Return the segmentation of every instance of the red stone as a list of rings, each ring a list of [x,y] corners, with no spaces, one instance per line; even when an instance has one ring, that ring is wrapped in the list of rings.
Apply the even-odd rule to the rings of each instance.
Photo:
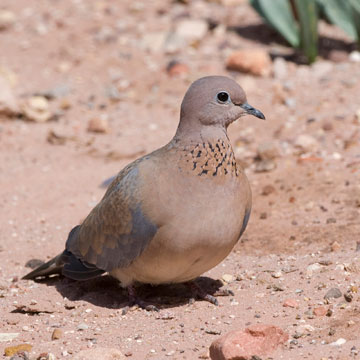
[[[316,316],[325,316],[327,312],[327,309],[325,307],[321,306],[321,307],[314,308],[313,310],[313,314]]]
[[[210,356],[212,360],[249,360],[253,356],[258,355],[256,356],[267,355],[273,351],[281,344],[285,343],[288,339],[288,335],[281,329],[272,325],[257,324],[243,330],[239,330],[231,332],[221,337],[213,342],[210,347]]]
[[[299,305],[296,299],[294,299],[288,298],[290,299],[286,299],[283,304],[283,307],[298,308],[299,306]]]

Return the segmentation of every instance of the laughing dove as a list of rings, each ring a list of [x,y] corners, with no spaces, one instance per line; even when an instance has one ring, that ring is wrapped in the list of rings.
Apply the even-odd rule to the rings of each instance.
[[[113,180],[99,204],[91,211],[82,224],[74,227],[69,234],[64,251],[53,259],[26,275],[23,279],[33,279],[55,273],[60,273],[74,280],[87,280],[107,272],[120,281],[122,286],[129,288],[129,295],[133,293],[133,283],[159,284],[187,282],[196,278],[222,261],[230,252],[246,228],[251,208],[251,190],[243,169],[236,162],[232,147],[227,134],[227,126],[247,113],[263,119],[265,115],[248,104],[243,89],[232,79],[221,76],[208,76],[195,81],[187,91],[181,105],[180,121],[175,136],[167,145],[127,165]]]

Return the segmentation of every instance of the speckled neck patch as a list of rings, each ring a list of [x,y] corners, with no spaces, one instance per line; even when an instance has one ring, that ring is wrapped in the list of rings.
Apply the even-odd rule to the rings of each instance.
[[[239,170],[237,166],[234,154],[230,143],[220,139],[216,141],[199,143],[194,146],[184,148],[184,156],[183,161],[185,161],[184,167],[188,170],[195,172],[199,176],[206,176],[210,177],[221,176],[239,176]]]

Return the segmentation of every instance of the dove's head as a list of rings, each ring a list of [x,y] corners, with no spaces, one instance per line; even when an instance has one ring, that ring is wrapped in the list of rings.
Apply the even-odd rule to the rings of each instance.
[[[249,114],[257,117],[261,119],[265,119],[264,115],[258,110],[248,104],[244,90],[232,79],[222,76],[209,76],[198,79],[194,82],[185,94],[181,107],[180,122],[178,132],[181,129],[189,131],[196,131],[204,127],[213,127],[225,129],[233,122],[242,116]]]

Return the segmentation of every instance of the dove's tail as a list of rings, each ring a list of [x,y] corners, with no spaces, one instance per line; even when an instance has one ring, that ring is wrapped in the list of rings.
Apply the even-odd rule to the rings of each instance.
[[[62,261],[60,260],[62,253],[47,262],[43,264],[23,277],[22,279],[29,280],[34,279],[38,277],[47,276],[54,274],[60,274],[62,273],[62,269],[64,265]]]

